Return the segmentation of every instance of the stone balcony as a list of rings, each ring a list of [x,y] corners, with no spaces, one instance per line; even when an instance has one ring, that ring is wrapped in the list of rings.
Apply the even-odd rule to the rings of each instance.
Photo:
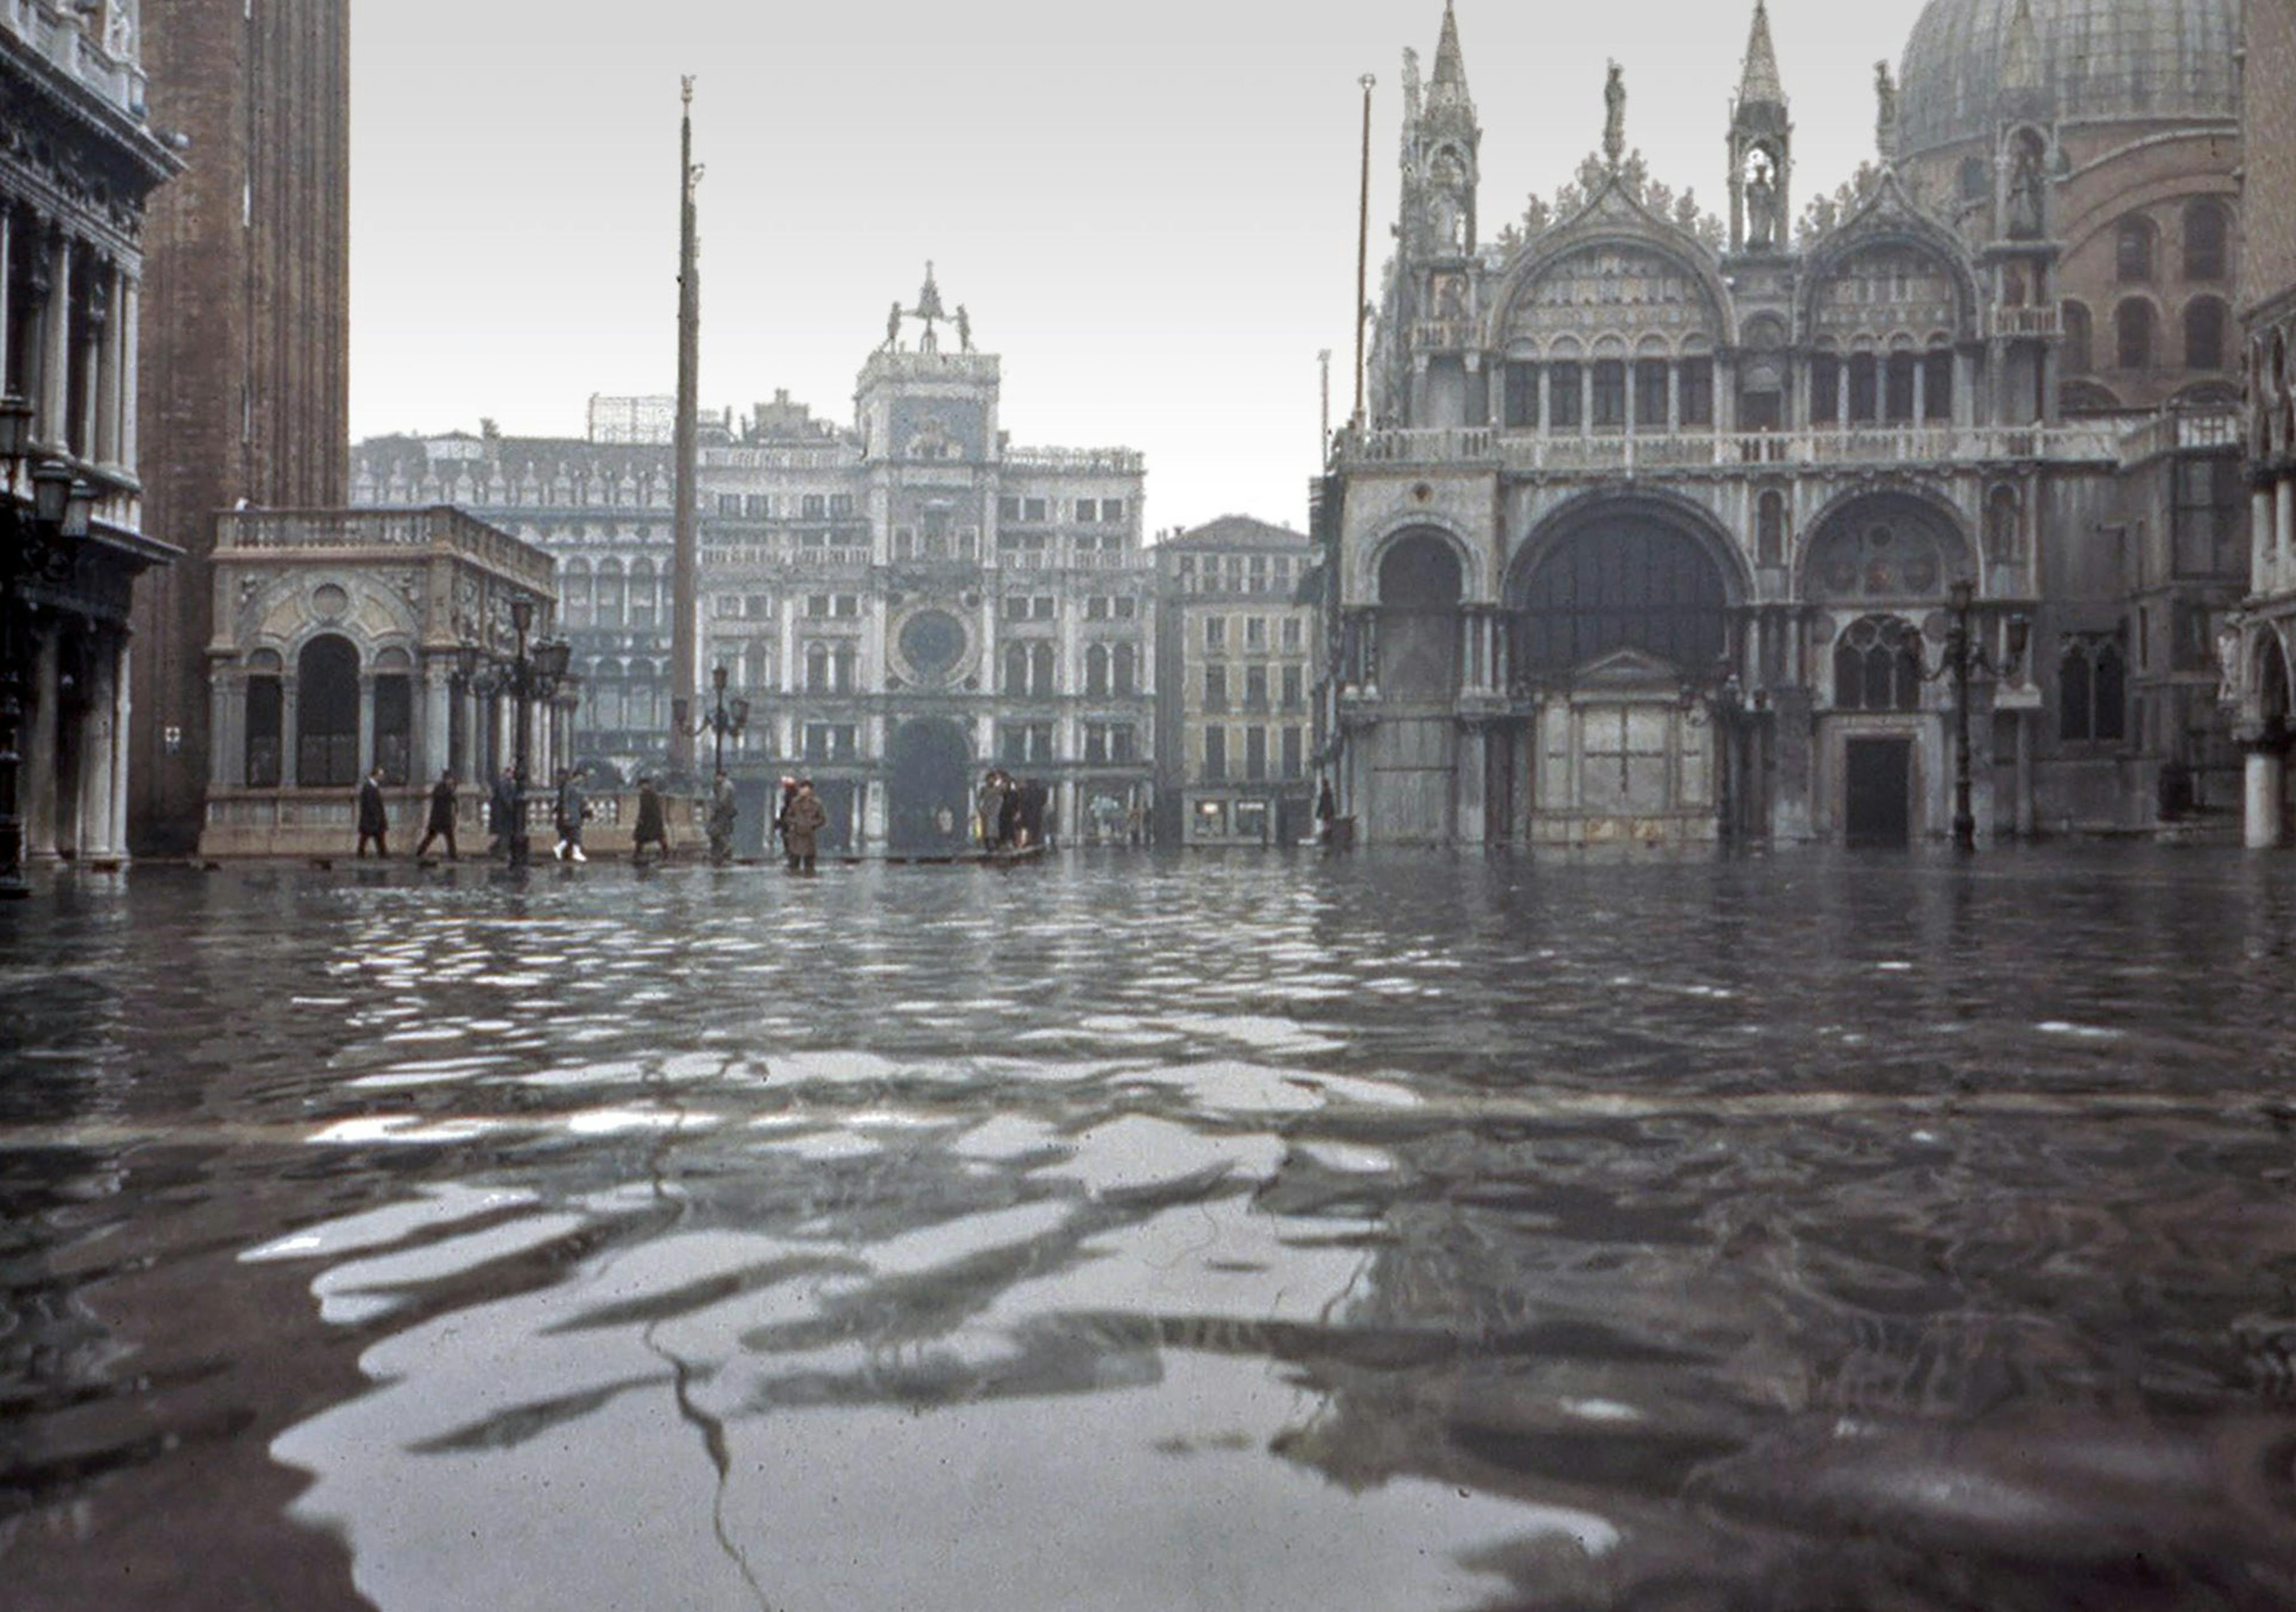
[[[398,560],[430,553],[463,558],[548,596],[552,592],[552,559],[548,554],[454,507],[413,509],[240,510],[217,516],[217,556],[324,553]]]
[[[1613,476],[1630,473],[1729,470],[1982,464],[2021,460],[2118,463],[2125,426],[2102,424],[2003,428],[1953,425],[1800,429],[1777,432],[1632,434],[1618,432],[1569,437],[1478,427],[1346,432],[1336,441],[1339,466],[1343,472],[1464,468],[1514,474]]]

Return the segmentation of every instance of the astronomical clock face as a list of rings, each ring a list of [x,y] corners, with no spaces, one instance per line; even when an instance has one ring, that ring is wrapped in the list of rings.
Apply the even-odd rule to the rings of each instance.
[[[914,681],[922,686],[938,687],[949,681],[964,659],[971,642],[964,623],[944,609],[930,608],[913,613],[901,625],[897,638],[898,648]]]

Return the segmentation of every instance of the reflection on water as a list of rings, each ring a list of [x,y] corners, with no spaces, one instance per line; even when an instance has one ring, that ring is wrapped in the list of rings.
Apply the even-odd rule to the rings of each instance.
[[[2288,979],[2296,868],[2226,855],[2061,851],[1954,861],[1831,857],[1725,862],[1078,859],[1034,868],[573,875],[145,871],[0,918],[0,1196],[8,1211],[0,1256],[0,1571],[46,1606],[894,1608],[1966,1608],[2296,1607],[2296,1047]]]

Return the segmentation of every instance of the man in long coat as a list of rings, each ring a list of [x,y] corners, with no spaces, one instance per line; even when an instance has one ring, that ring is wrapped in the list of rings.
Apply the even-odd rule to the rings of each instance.
[[[652,844],[660,853],[660,859],[666,860],[669,854],[665,810],[660,795],[651,776],[640,777],[637,802],[637,810],[633,836],[633,861],[643,860],[647,845]]]
[[[370,840],[379,858],[387,858],[388,812],[382,791],[383,769],[379,765],[372,769],[358,788],[357,810],[357,857],[365,858]]]
[[[418,844],[415,854],[418,859],[423,857],[435,839],[444,836],[449,861],[458,859],[455,833],[456,787],[454,773],[444,770],[430,793],[425,832]]]
[[[792,871],[813,871],[815,864],[818,833],[828,823],[826,810],[816,793],[812,779],[800,779],[796,793],[783,815],[783,836],[788,868]]]

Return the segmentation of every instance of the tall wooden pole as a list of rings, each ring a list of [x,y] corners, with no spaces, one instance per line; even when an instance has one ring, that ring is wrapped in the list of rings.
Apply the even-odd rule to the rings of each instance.
[[[691,108],[694,78],[682,78],[681,200],[676,413],[675,432],[672,660],[672,723],[668,746],[668,770],[673,777],[691,777],[694,763],[694,713],[698,687],[698,530],[697,515],[699,286],[695,191],[700,175],[693,161]]]
[[[1358,263],[1356,298],[1355,399],[1352,424],[1358,431],[1365,425],[1365,338],[1368,308],[1367,279],[1371,164],[1372,92],[1376,79],[1367,73],[1359,79],[1363,93],[1361,181],[1359,210]]]

